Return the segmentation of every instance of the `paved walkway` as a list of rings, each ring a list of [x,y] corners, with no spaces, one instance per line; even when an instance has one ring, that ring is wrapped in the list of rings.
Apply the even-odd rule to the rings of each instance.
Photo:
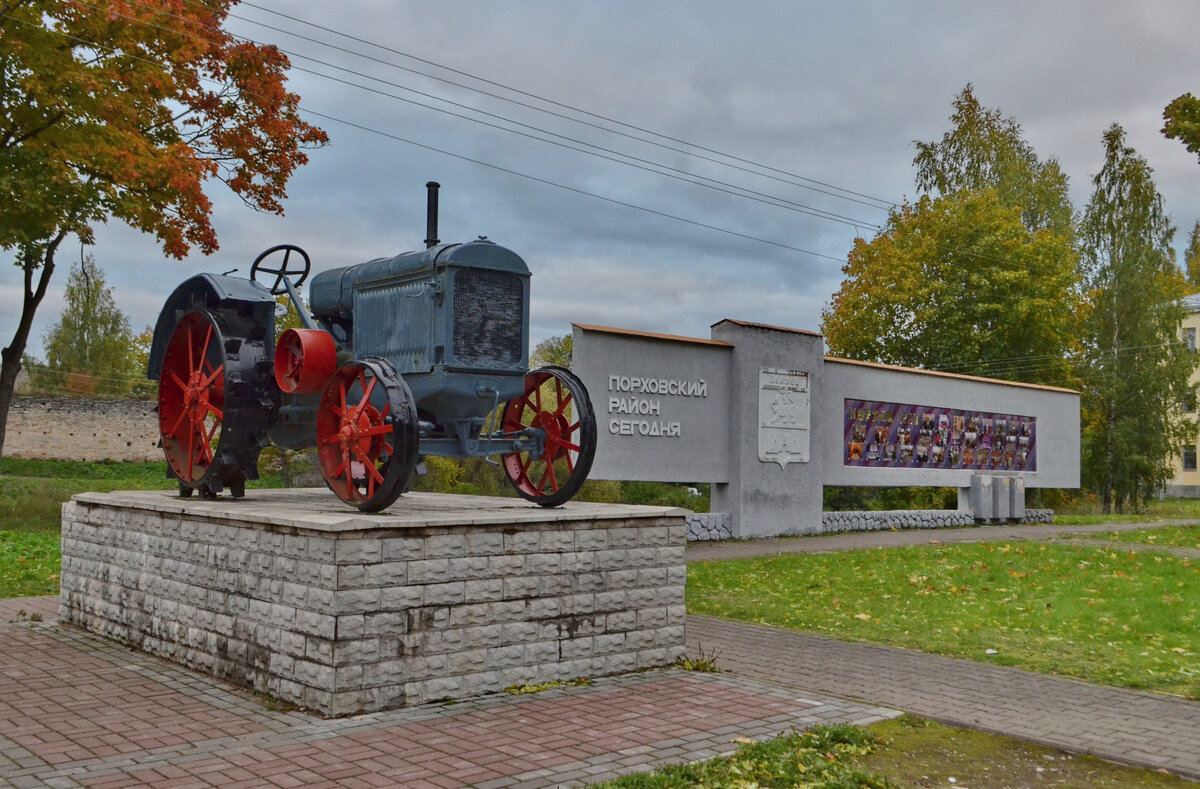
[[[1173,697],[1102,686],[1010,668],[875,645],[844,642],[810,634],[698,616],[687,617],[688,649],[699,643],[704,651],[719,650],[718,665],[734,674],[899,709],[948,723],[1002,734],[1125,763],[1165,770],[1200,780],[1200,703]],[[688,545],[688,562],[791,552],[819,552],[914,544],[992,540],[1068,538],[1102,532],[1147,528],[1148,524],[1097,526],[992,526],[975,528],[853,533],[811,537]],[[1125,543],[1122,548],[1152,548]]]
[[[0,600],[0,785],[19,787],[219,787],[227,789],[270,787],[402,787],[420,789],[581,786],[660,764],[699,760],[735,750],[734,737],[763,739],[824,722],[871,723],[900,713],[795,690],[746,677],[665,670],[596,680],[591,686],[559,688],[528,695],[494,694],[460,702],[328,720],[293,711],[273,711],[251,695],[169,663],[55,623],[58,597]]]

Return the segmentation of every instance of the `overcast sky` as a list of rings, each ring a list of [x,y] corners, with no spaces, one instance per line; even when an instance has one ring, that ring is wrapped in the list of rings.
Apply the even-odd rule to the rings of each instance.
[[[1126,128],[1129,143],[1149,160],[1182,244],[1200,213],[1200,162],[1180,144],[1160,136],[1162,107],[1182,92],[1200,92],[1200,62],[1195,47],[1200,5],[1194,2],[694,2],[391,0],[256,0],[235,8],[231,31],[292,52],[292,84],[306,108],[339,121],[311,116],[332,138],[290,182],[285,218],[256,214],[212,184],[220,252],[181,261],[165,258],[153,239],[115,223],[99,230],[93,252],[136,332],[154,321],[166,296],[181,280],[200,271],[247,270],[255,254],[268,246],[289,241],[310,251],[317,271],[423,247],[426,180],[442,182],[441,240],[464,241],[483,235],[522,254],[532,270],[532,341],[567,332],[572,321],[705,337],[712,322],[732,318],[816,330],[856,235],[871,237],[887,215],[881,205],[913,197],[913,140],[937,140],[948,128],[952,99],[970,81],[981,103],[1016,117],[1040,157],[1057,157],[1069,178],[1075,207],[1082,210],[1102,162],[1101,133],[1114,120]],[[381,91],[507,126],[513,125],[410,93],[405,87],[534,127],[842,217],[822,218],[697,186],[419,107]],[[684,142],[741,158],[736,165],[833,192],[851,190],[853,201],[723,166],[455,87],[393,66],[435,75],[574,117],[584,117],[539,97],[666,136],[661,144],[719,159]],[[69,264],[79,250],[64,245],[51,293],[37,315],[30,351],[41,354],[41,337],[57,316]],[[10,343],[20,304],[19,269],[0,266],[0,345]],[[271,29],[259,22],[365,54],[382,64]],[[591,122],[644,138],[649,134],[589,116]],[[362,40],[356,41],[279,16],[271,10]],[[365,91],[300,69],[370,86]],[[531,94],[520,95],[470,77],[475,76]]]

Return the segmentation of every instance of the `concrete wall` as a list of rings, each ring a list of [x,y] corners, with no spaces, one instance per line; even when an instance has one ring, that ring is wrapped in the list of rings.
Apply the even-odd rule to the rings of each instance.
[[[154,400],[22,396],[14,398],[8,418],[4,448],[4,455],[18,458],[96,461],[108,460],[127,461],[155,461],[163,459]]]
[[[730,360],[731,346],[722,342],[575,325],[573,368],[586,385],[597,419],[597,451],[590,475],[594,479],[649,480],[664,482],[726,482],[729,476]]]

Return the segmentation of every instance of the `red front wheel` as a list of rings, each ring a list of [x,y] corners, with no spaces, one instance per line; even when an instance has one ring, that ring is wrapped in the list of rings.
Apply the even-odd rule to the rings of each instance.
[[[508,434],[531,428],[542,431],[544,452],[537,458],[531,451],[503,455],[501,459],[507,477],[521,497],[547,507],[558,506],[573,497],[587,478],[594,457],[597,433],[594,413],[584,385],[574,374],[563,368],[549,367],[531,371],[526,375],[524,393],[504,406],[501,429]]]
[[[417,464],[419,437],[416,408],[408,386],[390,364],[381,359],[368,359],[349,363],[336,371],[327,383],[319,403],[316,424],[319,462],[327,485],[343,500],[361,510],[372,512],[386,508],[407,489]]]

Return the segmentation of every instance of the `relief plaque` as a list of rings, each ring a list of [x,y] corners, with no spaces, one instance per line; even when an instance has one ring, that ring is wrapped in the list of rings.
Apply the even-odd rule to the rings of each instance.
[[[758,444],[760,461],[767,463],[778,463],[782,469],[790,462],[806,463],[810,458],[810,397],[808,373],[781,369],[761,369],[759,392],[759,427]]]

